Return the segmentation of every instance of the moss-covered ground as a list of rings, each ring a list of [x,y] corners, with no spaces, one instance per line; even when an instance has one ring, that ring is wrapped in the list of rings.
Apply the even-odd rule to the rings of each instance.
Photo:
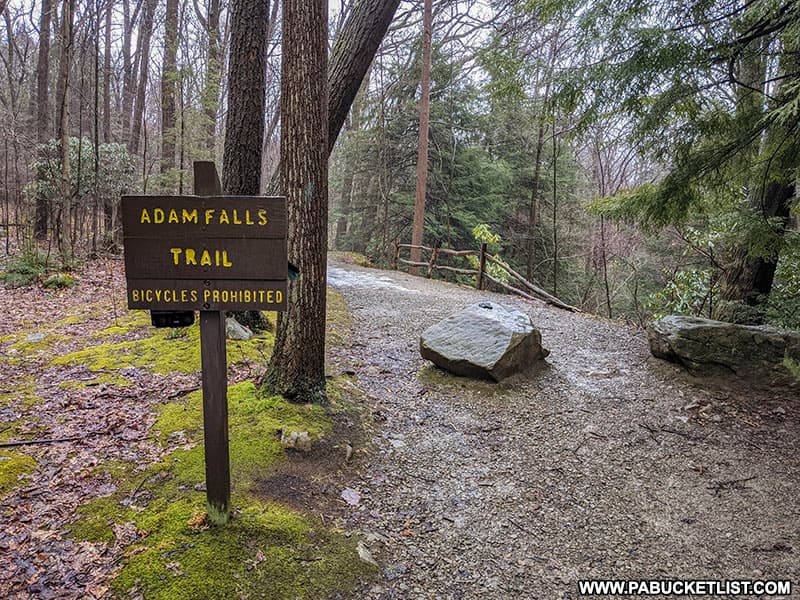
[[[298,463],[313,478],[326,448],[344,452],[336,442],[335,421],[353,418],[344,389],[333,381],[329,406],[299,405],[261,392],[253,382],[273,351],[273,333],[264,331],[248,342],[227,341],[230,380],[228,397],[233,519],[225,526],[215,527],[207,524],[201,391],[189,392],[201,368],[198,324],[184,329],[153,329],[146,311],[124,311],[105,302],[66,305],[52,316],[27,320],[22,310],[14,331],[0,337],[1,365],[12,377],[0,390],[0,442],[73,436],[82,429],[72,421],[103,410],[103,401],[117,415],[137,415],[153,425],[132,452],[110,450],[108,442],[118,438],[116,433],[89,438],[103,448],[102,454],[92,455],[92,444],[76,442],[99,482],[91,487],[101,493],[78,506],[65,535],[82,544],[97,544],[101,552],[115,556],[109,597],[175,600],[188,599],[264,598],[275,599],[350,597],[361,579],[370,578],[376,569],[358,559],[356,540],[283,499],[280,494],[265,496],[263,481],[272,473]],[[0,449],[0,499],[25,486],[35,484],[40,470],[77,455],[46,444]],[[331,292],[328,304],[329,346],[347,342],[350,320],[343,298]],[[314,460],[290,459],[280,443],[281,433],[307,432],[317,448]],[[136,411],[126,411],[119,404],[136,402]],[[122,421],[114,431],[134,432]],[[267,316],[274,329],[275,313]],[[62,434],[58,428],[68,425],[68,433]],[[151,463],[134,457],[150,457]]]
[[[202,395],[198,390],[158,406],[158,417],[151,430],[153,441],[164,448],[160,462],[144,467],[128,464],[105,464],[98,473],[115,484],[115,491],[109,496],[96,498],[78,509],[79,517],[71,526],[71,536],[78,541],[126,545],[123,561],[110,586],[116,597],[137,595],[156,600],[252,598],[280,599],[346,597],[361,578],[369,577],[375,568],[359,560],[355,539],[330,529],[316,518],[259,496],[257,483],[276,465],[286,460],[286,451],[280,444],[281,432],[306,431],[314,441],[332,434],[334,412],[347,411],[340,389],[333,389],[331,406],[299,405],[262,392],[250,381],[229,386],[228,405],[233,519],[223,527],[209,526],[206,513],[204,459],[202,440]],[[53,366],[83,364],[103,377],[115,376],[123,367],[142,367],[157,373],[196,372],[200,367],[198,326],[178,330],[152,330],[133,315],[94,335],[95,345],[59,356],[52,361]],[[264,332],[250,342],[228,342],[228,363],[247,361],[265,362],[272,350],[273,334]],[[347,339],[350,321],[342,297],[329,295],[329,335],[336,344]],[[133,340],[113,338],[146,327],[148,334]]]
[[[202,403],[200,392],[187,395],[183,400],[164,405],[153,429],[161,443],[180,441],[179,447],[165,455],[162,461],[131,477],[119,477],[119,488],[111,496],[97,499],[80,508],[81,518],[72,526],[72,535],[80,541],[115,542],[115,531],[138,531],[140,539],[127,550],[127,556],[111,587],[119,596],[140,592],[147,599],[234,598],[323,598],[346,591],[368,572],[369,566],[359,561],[354,540],[329,530],[315,519],[274,503],[261,501],[253,492],[253,481],[285,454],[279,442],[281,430],[308,431],[313,439],[329,433],[331,424],[324,410],[318,406],[290,404],[280,397],[262,395],[252,383],[240,383],[229,388],[229,421],[234,515],[232,521],[224,527],[209,527],[205,515],[205,496],[200,485],[204,479],[203,447],[201,443]],[[118,476],[131,471],[118,465],[109,472]]]

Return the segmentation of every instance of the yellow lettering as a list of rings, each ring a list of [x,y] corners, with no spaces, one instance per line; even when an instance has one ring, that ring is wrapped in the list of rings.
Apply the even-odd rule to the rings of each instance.
[[[238,214],[236,209],[233,209],[232,213],[233,223],[237,225],[241,225],[242,223],[241,219],[238,218]]]
[[[222,250],[222,266],[225,267],[231,267],[233,263],[228,260],[227,251],[228,250]]]
[[[219,219],[219,223],[222,224],[230,224],[230,221],[226,210],[222,209],[220,212]]]
[[[224,302],[228,302],[230,299],[230,292],[227,290],[221,290],[220,295],[221,301]]]
[[[179,264],[179,257],[182,252],[182,248],[170,248],[170,251],[173,255],[174,266]]]
[[[206,209],[205,212],[205,223],[206,225],[210,224],[211,221],[213,217],[215,210],[216,209]]]
[[[211,290],[207,289],[203,289],[203,301],[204,303],[208,302],[211,296]]]
[[[212,301],[215,302],[219,302],[220,300],[220,291],[218,290],[213,290],[212,293]]]
[[[283,296],[282,291],[278,290],[276,290],[276,303],[281,303],[283,299]]]
[[[190,301],[193,302],[197,302],[198,296],[197,290],[194,290],[194,289],[190,291]]]
[[[162,296],[161,290],[156,290],[154,291],[157,302],[158,301],[161,301],[161,294]]]
[[[263,303],[264,302],[265,292],[264,290],[258,290],[258,295],[259,299],[258,301]]]
[[[265,209],[259,209],[257,212],[259,220],[258,223],[260,225],[267,225],[268,221],[267,214],[267,210]]]
[[[170,209],[169,213],[168,222],[171,223],[176,223],[176,224],[180,222],[177,211],[174,209]]]
[[[154,223],[159,224],[164,223],[165,219],[165,213],[163,209],[159,208],[155,208],[153,211],[153,219]]]
[[[251,302],[251,291],[246,289],[243,293],[243,298],[244,302],[248,303]]]
[[[182,209],[182,223],[193,223],[198,224],[198,213],[197,209],[193,209],[190,211],[186,209]]]
[[[146,208],[145,207],[142,211],[140,218],[140,223],[144,224],[145,223],[151,223],[151,219],[149,214]]]
[[[233,302],[238,302],[239,300],[239,292],[234,290],[233,289],[230,293],[230,301]]]
[[[188,298],[188,290],[182,289],[181,291],[180,298],[181,302],[187,302]]]
[[[196,256],[195,250],[191,248],[187,248],[185,252],[185,260],[187,265],[197,265]]]
[[[131,291],[132,301],[134,302],[138,302],[139,300],[139,290],[133,290]]]
[[[245,209],[245,223],[248,225],[253,225],[254,223],[251,218],[249,209]]]
[[[208,250],[203,250],[200,260],[200,264],[204,266],[210,266],[212,265],[212,261],[211,256]]]
[[[144,293],[145,300],[148,302],[152,302],[153,300],[153,291],[151,290],[145,290]]]

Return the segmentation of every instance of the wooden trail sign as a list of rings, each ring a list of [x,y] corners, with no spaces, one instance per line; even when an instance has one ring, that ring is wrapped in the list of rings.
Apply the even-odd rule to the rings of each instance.
[[[126,196],[122,198],[123,239],[129,309],[171,310],[200,310],[201,352],[207,508],[210,523],[219,525],[227,523],[230,517],[230,477],[227,396],[227,366],[224,310],[285,310],[288,266],[286,198],[223,196],[214,162],[194,162],[194,188],[197,196]]]
[[[129,308],[165,310],[284,310],[286,301],[287,253],[286,198],[270,197],[228,197],[213,193],[206,196],[125,196],[122,200],[122,215]]]

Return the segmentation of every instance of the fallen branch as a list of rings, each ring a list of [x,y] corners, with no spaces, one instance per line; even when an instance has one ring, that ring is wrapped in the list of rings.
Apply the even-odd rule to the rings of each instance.
[[[48,444],[65,442],[82,440],[94,436],[109,433],[106,431],[99,431],[95,432],[91,432],[84,435],[59,438],[49,438],[29,440],[13,441],[10,442],[0,443],[0,448],[16,447],[30,445]]]
[[[581,312],[579,309],[566,303],[539,287],[529,282],[521,275],[500,259],[490,254],[486,254],[486,258],[506,271],[515,278],[532,293],[539,297],[547,303],[562,309],[577,313]]]

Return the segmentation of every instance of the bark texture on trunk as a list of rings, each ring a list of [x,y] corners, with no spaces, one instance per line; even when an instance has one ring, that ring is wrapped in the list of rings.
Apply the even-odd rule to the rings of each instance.
[[[166,7],[164,45],[164,54],[162,67],[161,90],[162,141],[161,148],[161,171],[162,175],[176,168],[176,130],[176,92],[178,33],[178,0],[166,0]],[[166,191],[170,192],[174,186],[167,185],[168,181],[162,181]]]
[[[428,144],[430,105],[431,44],[432,40],[432,0],[425,0],[424,9],[422,47],[422,62],[419,129],[418,156],[416,174],[416,189],[411,244],[415,246],[422,246],[424,230],[425,206],[427,187],[428,157]],[[419,262],[421,258],[421,250],[417,248],[411,248],[411,261]],[[409,270],[415,274],[419,274],[419,268],[413,267]]]
[[[265,87],[266,60],[269,0],[234,0],[232,8],[231,47],[230,56],[228,106],[223,161],[223,188],[227,194],[256,195],[260,194],[261,153],[264,129]]]
[[[332,150],[344,122],[377,50],[387,31],[399,4],[399,0],[358,0],[336,38],[331,54],[328,76],[329,88],[329,114],[328,153]]]
[[[42,0],[42,6],[40,20],[40,33],[37,66],[37,106],[36,111],[37,139],[40,144],[44,143],[50,138],[50,126],[49,111],[50,105],[48,93],[51,15],[52,7],[51,0]],[[36,195],[34,231],[35,238],[41,240],[45,238],[48,230],[49,204],[46,198],[41,195]]]
[[[319,401],[325,398],[325,360],[326,270],[328,203],[328,141],[327,0],[285,0],[283,12],[283,48],[281,110],[282,119],[281,140],[281,187],[287,198],[289,219],[288,244],[289,260],[300,269],[300,277],[289,285],[288,310],[279,315],[274,351],[265,382],[275,391],[294,401]]]
[[[130,140],[128,145],[130,154],[138,155],[143,121],[145,98],[148,80],[150,45],[154,23],[154,14],[157,4],[157,0],[145,0],[141,26],[139,31],[140,41],[139,72],[139,79],[133,109]]]

